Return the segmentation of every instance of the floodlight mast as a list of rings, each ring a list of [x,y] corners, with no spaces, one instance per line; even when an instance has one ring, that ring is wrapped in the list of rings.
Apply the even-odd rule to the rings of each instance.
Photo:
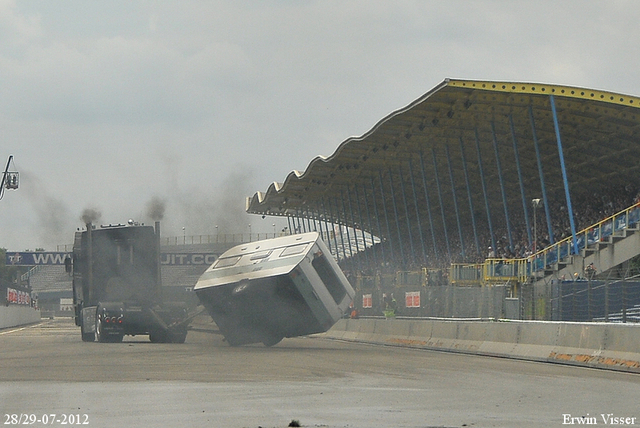
[[[0,184],[0,199],[3,199],[5,189],[15,190],[18,188],[19,178],[19,173],[14,171],[9,171],[10,165],[13,159],[13,155],[10,155],[5,169],[2,176],[2,180]]]

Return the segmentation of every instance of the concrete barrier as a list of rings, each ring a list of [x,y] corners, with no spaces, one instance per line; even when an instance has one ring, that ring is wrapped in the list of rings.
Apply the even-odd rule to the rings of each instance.
[[[13,305],[7,306],[0,306],[0,329],[3,328],[13,327],[23,325],[34,323],[40,321],[40,311],[34,309],[29,306]]]
[[[567,364],[640,373],[640,325],[603,323],[583,323],[520,321],[471,321],[457,320],[453,321],[437,319],[423,320],[399,319],[342,319],[323,336],[330,338],[387,345],[415,347],[419,348]]]

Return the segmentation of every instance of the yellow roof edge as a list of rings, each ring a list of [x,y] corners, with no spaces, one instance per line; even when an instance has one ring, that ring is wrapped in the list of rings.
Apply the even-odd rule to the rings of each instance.
[[[490,91],[524,94],[549,95],[586,100],[597,101],[626,106],[640,108],[640,97],[631,96],[612,92],[576,87],[552,84],[534,83],[495,81],[462,80],[454,79],[447,79],[446,82],[448,86]]]

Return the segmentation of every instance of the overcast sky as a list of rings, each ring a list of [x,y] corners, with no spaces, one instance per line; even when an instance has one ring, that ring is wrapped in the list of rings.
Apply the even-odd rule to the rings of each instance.
[[[163,230],[164,236],[211,234],[247,232],[272,232],[274,221],[280,230],[283,221],[244,214],[245,197],[264,190],[274,181],[282,182],[292,169],[303,171],[316,155],[330,156],[347,137],[363,135],[388,113],[405,106],[447,78],[520,81],[565,84],[640,96],[640,2],[631,0],[519,1],[217,1],[100,1],[0,0],[0,159],[3,171],[9,155],[16,157],[10,169],[20,172],[20,189],[6,192],[0,203],[0,246],[14,251],[71,244],[75,229],[82,226],[81,214],[87,207],[101,212],[101,223],[125,222],[130,218],[148,223],[147,206],[154,197],[166,203]]]

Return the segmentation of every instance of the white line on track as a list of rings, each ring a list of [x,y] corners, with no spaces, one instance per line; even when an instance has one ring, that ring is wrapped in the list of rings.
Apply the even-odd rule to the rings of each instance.
[[[4,335],[8,334],[13,333],[27,329],[37,327],[46,324],[45,322],[38,322],[38,323],[19,328],[11,330],[4,331],[0,331],[0,335]]]

